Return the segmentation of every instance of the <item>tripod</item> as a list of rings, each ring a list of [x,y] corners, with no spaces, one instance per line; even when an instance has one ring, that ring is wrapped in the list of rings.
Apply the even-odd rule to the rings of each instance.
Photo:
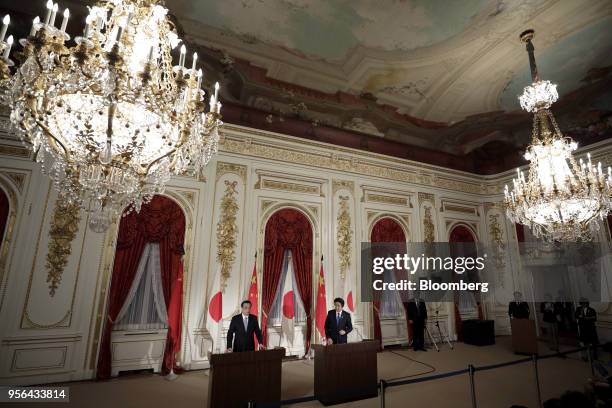
[[[434,324],[436,327],[438,332],[439,338],[442,342],[446,341],[452,351],[454,348],[447,333],[444,333],[439,323],[439,312],[437,309],[435,312]],[[426,325],[425,329],[428,335],[436,350],[439,352],[440,350],[434,338]]]

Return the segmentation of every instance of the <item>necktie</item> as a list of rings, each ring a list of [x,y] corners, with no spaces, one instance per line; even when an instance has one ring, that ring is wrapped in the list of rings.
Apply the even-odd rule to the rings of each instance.
[[[337,314],[337,325],[339,325],[340,318],[340,314]]]
[[[248,317],[245,316],[243,319],[244,320],[244,324],[245,332],[247,331],[248,325]]]

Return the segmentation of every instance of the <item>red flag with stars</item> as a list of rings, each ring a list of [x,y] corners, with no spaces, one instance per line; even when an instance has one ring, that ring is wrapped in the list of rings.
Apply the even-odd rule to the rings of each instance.
[[[257,273],[256,269],[257,261],[257,254],[256,252],[252,274],[250,282],[250,286],[248,295],[248,299],[251,303],[251,313],[259,318],[258,313],[258,292]],[[255,349],[258,350],[258,342],[256,336],[254,340],[255,342]]]
[[[325,284],[323,264],[323,257],[321,257],[321,264],[318,282],[317,294],[316,309],[316,328],[323,339],[325,339],[325,322],[327,314],[326,293],[325,288]]]

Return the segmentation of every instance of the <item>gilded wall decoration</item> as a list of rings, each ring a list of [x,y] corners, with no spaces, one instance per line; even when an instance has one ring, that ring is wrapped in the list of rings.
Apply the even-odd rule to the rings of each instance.
[[[8,145],[0,145],[0,155],[12,156],[24,158],[29,158],[31,155],[31,151],[27,148],[18,146]]]
[[[224,174],[233,173],[237,175],[242,179],[243,183],[246,183],[246,176],[247,168],[246,166],[233,163],[221,162],[217,162],[216,174],[216,178],[217,182]]]
[[[20,173],[7,171],[3,171],[2,174],[3,174],[9,178],[15,185],[20,193],[22,193],[24,185],[25,185],[26,175],[25,173]]]
[[[319,194],[319,187],[289,182],[284,182],[273,180],[263,179],[260,184],[261,188],[293,192],[307,194]]]
[[[424,242],[431,243],[435,242],[435,229],[432,214],[432,208],[428,206],[424,206],[424,217],[423,221],[424,231]]]
[[[427,201],[431,202],[431,204],[435,204],[435,202],[434,195],[430,193],[420,192],[418,192],[418,199],[419,203],[421,203]]]
[[[237,191],[236,189],[237,185],[236,181],[231,182],[226,180],[225,183],[226,188],[220,204],[221,213],[217,225],[216,233],[217,237],[217,260],[221,268],[221,284],[224,289],[227,280],[230,276],[231,269],[236,258],[235,252],[237,243],[238,227],[236,220],[238,211]]]
[[[499,214],[489,214],[489,231],[492,247],[494,251],[493,257],[496,267],[499,271],[500,283],[501,287],[504,288],[505,269],[506,265],[505,260],[505,244],[503,240],[503,232],[499,220]]]
[[[60,283],[65,266],[66,268],[71,251],[72,242],[77,234],[81,217],[79,205],[73,204],[69,204],[60,193],[56,202],[50,229],[49,234],[50,238],[48,246],[48,251],[46,259],[47,281],[49,284],[49,295],[53,297]]]
[[[340,275],[341,279],[344,279],[351,262],[352,235],[353,233],[351,225],[351,220],[348,202],[349,198],[345,196],[340,196],[339,206],[337,218],[337,226],[336,237],[338,245],[337,249],[339,258],[340,270]]]
[[[407,206],[408,204],[407,198],[390,196],[378,194],[367,194],[367,200],[370,201],[382,203],[403,206]]]
[[[336,192],[340,190],[345,189],[351,192],[351,193],[354,192],[354,182],[352,181],[340,180],[333,179],[335,180],[332,180],[332,195],[335,195]]]

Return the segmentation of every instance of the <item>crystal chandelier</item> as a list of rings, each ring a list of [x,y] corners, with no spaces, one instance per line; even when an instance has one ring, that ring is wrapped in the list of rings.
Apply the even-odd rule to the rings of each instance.
[[[173,65],[171,51],[181,43],[161,1],[153,0],[105,0],[90,8],[83,33],[74,39],[74,45],[67,45],[70,38],[66,32],[69,10],[65,9],[60,27],[55,26],[58,4],[49,0],[44,21],[37,17],[27,38],[19,41],[23,48],[18,67],[9,57],[14,37],[4,38],[11,18],[4,17],[0,43],[0,79],[4,92],[3,99],[12,109],[10,120],[24,142],[31,146],[45,173],[49,175],[64,199],[80,205],[89,212],[89,226],[94,231],[103,232],[123,209],[136,211],[155,194],[162,192],[171,175],[201,170],[218,150],[221,105],[218,101],[218,82],[207,106],[202,88],[203,72],[197,68],[197,54],[193,53],[192,67],[185,67],[186,47],[181,45],[178,65]]]
[[[571,138],[563,136],[549,108],[558,98],[556,85],[539,79],[535,62],[533,42],[534,30],[529,30],[521,34],[521,40],[526,43],[526,48],[528,52],[533,83],[525,88],[519,99],[522,108],[534,114],[533,122],[532,141],[524,156],[530,163],[527,178],[518,168],[512,191],[505,187],[505,203],[508,217],[513,222],[529,226],[536,237],[549,241],[581,241],[590,240],[599,227],[599,221],[612,209],[612,175],[609,167],[605,173],[600,163],[593,165],[589,154],[585,162],[582,158],[577,163],[572,154],[578,146]]]

